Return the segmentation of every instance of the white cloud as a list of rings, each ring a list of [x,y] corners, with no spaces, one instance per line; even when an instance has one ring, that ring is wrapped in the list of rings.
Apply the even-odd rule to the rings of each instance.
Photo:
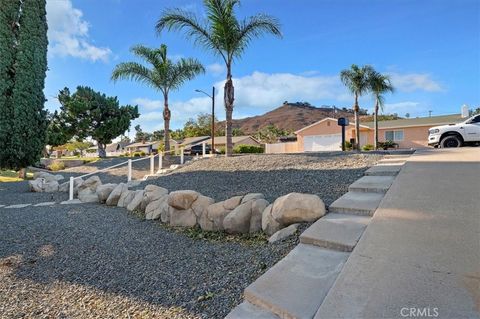
[[[428,111],[426,105],[422,105],[420,102],[408,101],[402,101],[404,102],[391,103],[387,103],[384,105],[384,109],[383,113],[386,114],[391,114],[396,113],[400,116],[404,116],[404,114],[408,113],[413,116],[421,114],[423,114]]]
[[[416,73],[402,74],[391,72],[393,73],[389,73],[393,86],[399,90],[405,92],[411,92],[419,90],[429,92],[440,92],[444,90],[441,84],[432,79],[431,74],[421,73]]]
[[[164,104],[164,102],[160,100],[153,100],[146,98],[137,98],[133,100],[133,104],[137,104],[142,107],[148,110],[153,110],[163,108]]]
[[[162,120],[163,122],[163,113],[161,112],[153,111],[155,112],[150,112],[144,113],[140,115],[139,120],[141,122],[146,122]]]
[[[211,73],[215,76],[218,76],[223,74],[224,72],[225,74],[225,66],[219,63],[212,63],[214,64],[207,65],[206,70],[207,68],[207,72]]]
[[[53,55],[64,56],[70,56],[84,59],[94,61],[100,60],[106,62],[110,58],[112,51],[107,47],[98,47],[90,43],[89,34],[89,23],[83,19],[83,13],[81,10],[74,8],[70,0],[64,0],[60,1],[52,0],[48,0],[46,5],[48,26],[49,53]]]

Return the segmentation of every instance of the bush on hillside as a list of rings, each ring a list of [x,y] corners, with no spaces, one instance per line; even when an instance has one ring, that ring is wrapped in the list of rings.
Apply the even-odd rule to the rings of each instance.
[[[234,153],[238,153],[242,154],[247,153],[263,153],[264,151],[264,150],[261,146],[251,145],[238,145],[233,149]]]

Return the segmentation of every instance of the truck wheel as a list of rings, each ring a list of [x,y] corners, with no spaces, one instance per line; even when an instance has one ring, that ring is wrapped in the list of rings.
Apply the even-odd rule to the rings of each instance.
[[[457,148],[462,146],[462,142],[457,136],[451,135],[453,136],[448,136],[442,139],[440,143],[440,147],[443,148]]]

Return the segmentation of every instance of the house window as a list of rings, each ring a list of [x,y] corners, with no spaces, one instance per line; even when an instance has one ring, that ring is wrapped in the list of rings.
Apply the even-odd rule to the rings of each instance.
[[[404,137],[404,131],[402,130],[392,130],[388,131],[385,131],[385,140],[388,140],[396,142],[399,141],[403,141]]]

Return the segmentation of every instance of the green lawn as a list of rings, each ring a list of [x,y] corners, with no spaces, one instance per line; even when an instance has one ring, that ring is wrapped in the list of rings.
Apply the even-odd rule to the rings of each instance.
[[[0,182],[15,182],[22,181],[24,180],[18,177],[18,172],[11,170],[0,170]],[[33,178],[33,173],[27,173],[27,179],[29,179]]]

